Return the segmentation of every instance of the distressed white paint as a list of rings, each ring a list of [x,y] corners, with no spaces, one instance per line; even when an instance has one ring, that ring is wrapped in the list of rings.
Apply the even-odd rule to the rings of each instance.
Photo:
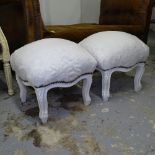
[[[144,63],[147,59],[149,55],[149,47],[139,39],[135,36],[128,33],[116,31],[107,31],[103,32],[100,32],[92,35],[88,37],[79,43],[82,47],[83,47],[96,59],[97,63],[97,68],[102,74],[102,91],[103,101],[107,101],[110,96],[110,91],[109,93],[110,86],[110,82],[111,76],[113,72],[118,71],[126,72],[134,68],[136,68],[136,72],[134,82],[135,91],[137,91],[141,89],[141,80],[144,70]]]
[[[40,111],[39,116],[43,123],[47,122],[48,114],[48,109],[47,94],[48,90],[57,87],[70,87],[72,86],[81,80],[83,80],[83,85],[82,92],[83,100],[85,105],[89,105],[91,101],[89,94],[90,87],[92,82],[92,74],[96,67],[97,63],[95,59],[83,48],[74,42],[63,39],[53,38],[44,39],[30,43],[22,47],[14,52],[11,56],[11,62],[12,68],[16,73],[16,77],[20,90],[20,97],[22,102],[26,102],[26,95],[27,93],[26,86],[30,86],[34,88],[37,98]]]
[[[145,64],[143,63],[138,63],[140,64],[136,64],[135,66],[128,68],[116,67],[118,68],[111,69],[107,71],[104,71],[100,69],[97,69],[101,72],[102,76],[102,95],[103,101],[108,101],[108,100],[110,96],[110,86],[111,76],[113,72],[127,72],[135,68],[136,68],[136,70],[134,80],[134,89],[136,92],[140,90],[141,88],[141,79],[144,72],[144,68]]]
[[[30,82],[25,82],[20,79],[16,73],[16,77],[20,91],[20,97],[22,102],[26,102],[26,86],[30,86],[34,88],[37,97],[39,108],[39,118],[41,119],[42,123],[46,123],[48,118],[48,108],[47,93],[50,89],[60,87],[66,88],[64,87],[70,87],[74,85],[80,81],[80,80],[84,80],[83,81],[82,95],[84,103],[86,106],[90,104],[91,100],[89,93],[92,82],[92,76],[91,74],[87,75],[84,75],[80,77],[72,82],[68,83],[59,83],[51,84],[47,86],[39,88],[35,88]]]

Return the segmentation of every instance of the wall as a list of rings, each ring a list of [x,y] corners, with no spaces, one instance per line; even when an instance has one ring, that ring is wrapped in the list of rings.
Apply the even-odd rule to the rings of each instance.
[[[101,0],[81,0],[81,8],[82,12],[81,21],[83,23],[98,23],[99,21],[100,8],[100,4]]]
[[[50,24],[57,25],[76,24],[79,23],[98,23],[100,8],[100,1],[102,0],[40,0],[41,10],[41,12],[43,19],[45,25],[52,25]]]
[[[98,23],[99,19],[100,8],[100,4],[101,0],[40,0],[41,10],[41,12],[43,19],[45,25],[66,25],[70,24],[87,23]],[[155,7],[153,10],[152,18],[154,18],[155,20]],[[155,31],[155,24],[151,24],[151,29]]]
[[[53,24],[54,25],[60,25],[73,24],[80,23],[81,21],[81,0],[40,0],[41,13],[43,18],[44,24],[46,25],[50,24],[49,25]]]

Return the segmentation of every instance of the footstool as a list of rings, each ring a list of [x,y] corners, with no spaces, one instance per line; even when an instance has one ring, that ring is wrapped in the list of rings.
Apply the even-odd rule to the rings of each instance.
[[[15,51],[11,56],[11,65],[16,74],[16,78],[20,89],[20,97],[22,102],[26,102],[26,86],[30,86],[34,88],[37,98],[39,106],[39,116],[42,122],[46,124],[48,117],[48,109],[47,94],[48,90],[57,87],[70,87],[74,85],[81,80],[83,80],[83,86],[82,90],[83,100],[85,105],[89,105],[91,101],[89,94],[90,87],[92,82],[92,74],[96,67],[97,63],[95,59],[83,48],[77,44],[73,42],[67,40],[54,38],[48,39],[43,39],[26,45]]]
[[[102,96],[104,101],[107,101],[110,95],[109,88],[110,90],[110,82],[111,76],[113,72],[118,71],[126,72],[136,67],[136,71],[134,79],[134,87],[135,91],[137,91],[141,89],[141,80],[144,70],[144,66],[147,59],[149,55],[149,47],[145,44],[139,39],[135,36],[128,33],[116,31],[103,31],[105,32],[100,32],[92,35],[81,41],[79,44],[87,50],[97,61],[97,69],[101,72],[102,76]]]

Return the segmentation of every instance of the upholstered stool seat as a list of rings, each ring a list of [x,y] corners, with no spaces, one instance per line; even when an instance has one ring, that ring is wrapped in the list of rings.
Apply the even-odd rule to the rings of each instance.
[[[103,32],[100,32],[92,35],[80,42],[80,45],[86,49],[97,61],[97,68],[102,74],[102,92],[103,100],[107,101],[110,95],[109,91],[111,74],[115,71],[122,71],[126,72],[136,67],[136,72],[134,82],[134,86],[136,91],[140,90],[141,88],[141,82],[140,84],[141,79],[144,69],[144,65],[146,61],[149,54],[149,47],[145,44],[139,39],[135,36],[128,33],[116,31],[107,31]]]
[[[24,46],[14,52],[11,56],[11,64],[13,69],[16,73],[17,82],[20,88],[20,95],[22,102],[26,101],[26,86],[32,86],[35,90],[37,98],[39,105],[40,111],[39,115],[43,123],[47,121],[48,114],[47,91],[52,88],[57,87],[69,87],[75,84],[81,80],[84,80],[83,87],[83,98],[85,105],[90,104],[90,100],[89,91],[91,85],[92,79],[92,74],[96,67],[97,62],[86,50],[77,44],[67,40],[61,39],[52,38],[50,39],[45,39],[34,42]]]

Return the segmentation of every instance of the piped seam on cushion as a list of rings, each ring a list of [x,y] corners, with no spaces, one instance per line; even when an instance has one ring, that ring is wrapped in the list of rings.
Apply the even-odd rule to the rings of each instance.
[[[47,87],[47,86],[60,83],[61,85],[61,83],[66,84],[71,83],[75,81],[81,77],[87,75],[91,75],[94,73],[90,72],[92,73],[86,73],[82,74],[74,79],[75,80],[69,81],[65,82],[67,81],[56,81],[45,85],[35,86],[33,87],[38,88]],[[30,82],[26,80],[23,80],[20,76],[19,78],[24,82]]]
[[[131,68],[138,64],[142,63],[146,63],[146,61],[141,61],[143,62],[139,62],[131,66],[125,67],[127,66],[119,66],[108,69],[103,69],[98,67],[100,70],[105,71],[111,70],[117,68],[125,68],[126,69]]]

